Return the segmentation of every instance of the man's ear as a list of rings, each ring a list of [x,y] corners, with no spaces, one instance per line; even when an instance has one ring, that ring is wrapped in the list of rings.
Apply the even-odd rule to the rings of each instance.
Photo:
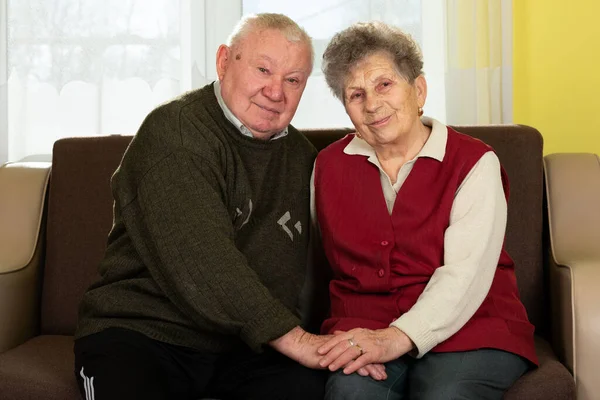
[[[232,53],[230,48],[226,45],[222,44],[218,48],[216,56],[216,66],[217,76],[219,80],[222,80],[230,62],[231,62],[230,58]]]

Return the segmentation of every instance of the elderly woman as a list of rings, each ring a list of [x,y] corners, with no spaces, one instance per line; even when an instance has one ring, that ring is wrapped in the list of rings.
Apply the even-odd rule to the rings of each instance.
[[[329,316],[322,325],[322,334],[335,334],[318,352],[323,355],[320,365],[332,371],[327,384],[327,399],[501,399],[504,393],[520,376],[537,363],[531,325],[518,295],[513,262],[503,247],[507,215],[508,180],[493,149],[480,141],[455,131],[439,122],[422,116],[427,94],[421,53],[416,43],[400,30],[381,23],[359,23],[337,34],[325,50],[323,69],[328,85],[342,103],[357,131],[319,153],[313,175],[314,197],[312,206],[317,218],[323,246],[334,276],[329,284],[331,307]]]

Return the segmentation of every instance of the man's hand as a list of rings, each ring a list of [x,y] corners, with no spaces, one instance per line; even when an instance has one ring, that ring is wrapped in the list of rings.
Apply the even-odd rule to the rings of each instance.
[[[315,369],[324,369],[319,363],[322,356],[318,354],[317,349],[325,344],[333,336],[324,336],[312,334],[297,326],[289,332],[281,337],[270,342],[270,344],[273,348],[281,353],[307,367]]]
[[[373,330],[358,328],[345,332],[335,332],[335,336],[317,350],[323,357],[319,363],[322,368],[328,368],[331,372],[343,367],[344,374],[351,374],[370,364],[381,364],[399,358],[414,348],[414,344],[406,334],[397,328],[391,327],[385,329]]]
[[[385,364],[369,364],[365,366],[360,368],[356,372],[360,375],[364,377],[370,376],[373,379],[378,381],[387,379],[387,374],[385,370]]]

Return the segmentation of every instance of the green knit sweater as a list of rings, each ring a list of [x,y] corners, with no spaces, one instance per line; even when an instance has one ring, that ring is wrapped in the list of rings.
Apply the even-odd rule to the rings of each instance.
[[[226,119],[215,97],[211,84],[157,108],[145,120],[131,143],[111,181],[114,200],[114,224],[109,236],[106,254],[99,267],[101,279],[87,290],[81,303],[76,339],[112,327],[127,328],[164,342],[214,352],[229,351],[244,342],[257,352],[269,341],[281,336],[300,323],[297,313],[298,300],[306,269],[309,226],[309,181],[316,150],[305,137],[291,126],[287,136],[271,141],[262,141],[244,136]]]

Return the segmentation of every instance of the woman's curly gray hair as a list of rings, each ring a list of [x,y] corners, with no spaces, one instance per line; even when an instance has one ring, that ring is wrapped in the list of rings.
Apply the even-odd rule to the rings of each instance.
[[[409,34],[405,33],[399,29],[381,22],[369,22],[367,23],[357,23],[336,34],[329,43],[323,55],[322,69],[327,83],[334,95],[344,103],[344,87],[351,70],[362,60],[375,53],[382,52],[389,54],[394,61],[398,74],[412,84],[417,77],[422,74],[423,62],[421,51],[418,45]]]

